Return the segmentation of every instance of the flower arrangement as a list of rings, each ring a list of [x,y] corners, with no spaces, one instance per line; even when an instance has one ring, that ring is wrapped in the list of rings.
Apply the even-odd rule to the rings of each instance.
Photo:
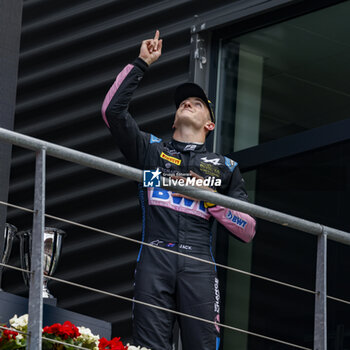
[[[69,345],[74,345],[93,350],[150,350],[143,347],[142,348],[133,346],[128,344],[125,347],[119,337],[116,337],[109,341],[105,338],[101,338],[97,335],[92,334],[91,330],[82,326],[78,327],[66,320],[62,325],[58,323],[43,328],[42,337],[43,335],[42,350],[74,350],[75,348]],[[0,329],[0,350],[18,350],[25,349],[27,345],[27,336],[21,333],[27,333],[28,329],[28,315],[26,314],[19,317],[15,316],[9,320],[10,328],[5,325],[3,327],[6,329]],[[62,343],[52,342],[54,341],[58,341]]]

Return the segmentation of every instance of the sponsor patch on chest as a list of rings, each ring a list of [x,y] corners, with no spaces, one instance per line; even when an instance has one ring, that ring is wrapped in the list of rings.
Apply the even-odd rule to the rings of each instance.
[[[185,198],[181,197],[173,197],[171,191],[168,191],[161,188],[156,188],[148,187],[148,201],[149,205],[152,205],[166,207],[173,210],[186,213],[197,216],[209,220],[210,216],[209,212],[205,207],[203,201],[198,201]]]
[[[214,177],[220,177],[220,170],[215,166],[214,165],[202,162],[200,162],[200,171],[207,175]]]
[[[168,155],[163,152],[162,152],[160,156],[161,158],[166,160],[174,164],[179,165],[181,164],[181,159],[176,158]]]

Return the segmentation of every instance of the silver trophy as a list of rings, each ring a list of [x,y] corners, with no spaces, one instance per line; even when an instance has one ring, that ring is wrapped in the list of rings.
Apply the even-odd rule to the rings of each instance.
[[[48,276],[52,276],[56,270],[61,253],[62,247],[62,240],[65,235],[65,231],[55,228],[45,227],[44,232],[44,275]],[[20,252],[21,264],[22,268],[27,270],[31,270],[31,258],[32,236],[32,229],[27,231],[23,231],[18,233],[20,240]],[[43,298],[54,299],[54,296],[50,292],[47,286],[49,279],[44,277],[43,282]],[[27,272],[23,272],[23,277],[26,285],[29,286],[30,276]]]
[[[0,251],[0,262],[3,264],[7,264],[9,260],[11,252],[13,241],[17,231],[16,227],[10,224],[6,223],[5,228],[3,234],[3,240],[4,242],[2,251]],[[2,275],[4,267],[3,265],[0,265],[0,291],[2,291],[1,284],[2,286]]]

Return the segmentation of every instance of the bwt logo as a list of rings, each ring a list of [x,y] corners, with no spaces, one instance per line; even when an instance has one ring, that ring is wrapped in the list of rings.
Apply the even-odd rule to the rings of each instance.
[[[228,211],[226,215],[227,220],[228,219],[238,226],[242,227],[243,229],[246,226],[247,222],[235,215],[229,210]]]
[[[209,221],[210,214],[204,205],[203,201],[192,200],[185,198],[172,196],[172,193],[173,192],[158,188],[148,188],[148,201],[149,205],[160,206],[168,208],[173,210],[190,214],[201,217]]]
[[[143,186],[146,187],[160,187],[161,183],[160,179],[161,171],[158,169],[154,171],[149,170],[145,170],[143,173]]]

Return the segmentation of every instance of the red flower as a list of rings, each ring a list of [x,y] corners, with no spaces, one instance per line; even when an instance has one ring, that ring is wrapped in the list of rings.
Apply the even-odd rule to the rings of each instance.
[[[62,325],[61,330],[61,332],[64,336],[66,340],[68,337],[72,338],[76,338],[81,335],[77,327],[69,321],[67,321]]]
[[[109,341],[105,338],[101,338],[99,342],[99,350],[126,350],[129,348],[125,346],[124,346],[122,342],[120,341],[120,337],[116,337]]]
[[[100,339],[99,342],[99,350],[103,350],[107,348],[106,347],[109,345],[109,341],[105,338],[104,337]]]
[[[9,329],[4,329],[2,332],[2,337],[1,335],[0,341],[7,340],[9,340],[14,339],[14,341],[16,337],[19,333],[15,331],[13,331]]]
[[[69,338],[77,338],[80,334],[80,333],[77,327],[69,321],[67,321],[62,325],[58,323],[54,324],[51,326],[44,327],[43,332],[49,334],[53,334],[60,337],[65,340]]]
[[[54,325],[44,327],[43,332],[46,333],[51,334],[55,334],[59,333],[61,325],[62,324],[57,323],[56,324],[52,324]]]
[[[119,338],[115,337],[117,338],[113,338],[110,343],[111,350],[127,350],[127,347],[124,347],[123,343],[120,340],[120,336]]]

